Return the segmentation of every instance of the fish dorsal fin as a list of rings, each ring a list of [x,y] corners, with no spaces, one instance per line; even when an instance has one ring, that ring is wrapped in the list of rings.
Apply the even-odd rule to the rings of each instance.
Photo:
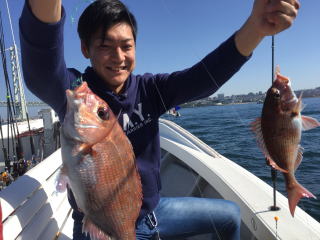
[[[295,172],[296,170],[299,166],[302,161],[303,157],[303,149],[304,151],[303,146],[302,148],[299,144],[299,147],[297,157],[295,162],[295,166],[294,166],[295,168]]]
[[[319,122],[315,119],[314,118],[302,115],[301,117],[302,119],[302,130],[309,130],[320,126],[320,122]]]
[[[256,137],[258,145],[265,156],[268,165],[275,169],[285,173],[288,173],[288,171],[278,166],[274,160],[273,160],[268,151],[264,140],[261,128],[261,118],[257,118],[254,122],[251,123],[251,127],[252,131],[256,134]]]
[[[298,101],[295,106],[293,110],[293,112],[298,113],[296,114],[300,114],[300,113],[304,108],[305,106],[302,102],[302,91],[298,99]]]
[[[278,75],[280,75],[280,67],[278,64],[275,68],[275,72],[274,75],[275,73],[274,80],[276,80]]]
[[[113,238],[106,234],[93,223],[89,218],[85,216],[83,220],[82,232],[90,235],[90,239],[93,240],[113,240]]]

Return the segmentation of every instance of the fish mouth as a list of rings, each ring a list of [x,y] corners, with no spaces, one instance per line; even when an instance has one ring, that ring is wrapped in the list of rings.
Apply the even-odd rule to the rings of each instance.
[[[282,90],[280,90],[281,101],[284,105],[288,105],[286,106],[291,109],[292,108],[297,104],[298,100],[298,99],[295,94],[290,85],[286,85]]]
[[[77,128],[88,129],[95,129],[100,128],[98,126],[87,124],[75,124],[76,129]]]
[[[297,103],[298,103],[298,99],[295,94],[293,90],[292,91],[291,83],[290,79],[279,74],[278,73],[275,82],[274,80],[273,86],[277,89],[278,89],[280,93],[280,97],[281,105],[283,110],[288,111],[294,109]]]

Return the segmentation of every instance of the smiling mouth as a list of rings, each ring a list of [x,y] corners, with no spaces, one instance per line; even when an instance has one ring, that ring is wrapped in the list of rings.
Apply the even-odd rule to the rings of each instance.
[[[121,67],[106,67],[109,71],[116,72],[116,73],[127,69],[127,67],[125,66]]]

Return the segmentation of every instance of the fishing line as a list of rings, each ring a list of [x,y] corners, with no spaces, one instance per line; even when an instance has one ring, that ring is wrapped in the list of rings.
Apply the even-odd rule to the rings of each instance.
[[[272,54],[271,55],[271,85],[272,85],[276,78],[275,73],[275,51],[275,37],[276,36],[272,35],[271,50]],[[276,187],[277,175],[277,171],[273,168],[271,166],[271,176],[273,184],[273,185],[274,205],[269,208],[273,211],[279,210],[280,208],[276,206]],[[303,201],[300,201],[301,205],[303,210],[306,211],[307,209],[304,205]],[[305,222],[308,224],[308,217],[306,216]],[[310,240],[311,238],[311,229],[309,229],[309,230]],[[309,197],[308,200],[310,201]]]
[[[35,157],[35,147],[34,142],[33,135],[31,131],[30,123],[29,119],[29,115],[30,114],[26,113],[28,128],[30,134],[29,137],[30,146],[31,150],[31,155],[32,153],[31,160],[33,164],[35,160],[36,155]]]
[[[79,10],[81,6],[82,8],[82,5],[86,4],[90,4],[94,2],[94,0],[79,0],[78,3],[75,4],[75,6],[71,12],[70,16],[71,24],[74,24],[78,21],[76,21],[79,17],[77,16],[80,11]]]
[[[7,149],[5,146],[4,141],[3,131],[2,129],[3,123],[1,115],[0,118],[0,132],[1,136],[2,148],[4,159],[5,165],[10,173],[11,168],[10,163],[10,159],[9,161]]]
[[[199,184],[201,180],[205,181],[209,186],[210,184],[208,182],[197,173],[198,176],[191,174],[195,180],[196,184],[197,183],[195,187],[199,192],[201,198],[205,198],[205,196],[199,185]],[[211,217],[210,220],[211,224],[213,227],[216,235],[214,236],[218,237],[219,240],[222,240],[222,237],[219,232],[214,222],[213,217]],[[191,193],[194,192],[194,189],[190,189],[189,194],[186,195],[188,196],[192,196]],[[188,166],[188,171],[192,173],[195,172],[194,170],[189,167]],[[218,199],[217,197],[216,199]],[[211,234],[213,234],[212,232]]]
[[[15,104],[13,100],[13,96],[10,83],[9,76],[7,69],[7,62],[5,50],[5,43],[3,27],[2,18],[2,13],[0,9],[0,49],[3,67],[4,76],[5,80],[6,88],[7,112],[8,136],[7,134],[8,146],[8,154],[10,151],[10,134],[9,132],[11,129],[12,151],[15,161],[15,156],[19,157],[23,156],[21,141],[19,137],[19,133],[16,116]],[[15,162],[14,160],[14,164],[15,166]]]
[[[210,72],[207,67],[205,63],[204,63],[202,59],[200,62],[207,73],[210,79],[217,88],[217,91],[221,86],[218,85],[215,79]],[[211,217],[211,224],[215,232],[217,237],[220,239],[222,239],[216,226],[214,222],[213,217]],[[160,97],[162,103],[166,111],[168,111],[168,109],[165,104],[160,92],[156,84],[155,84],[157,91]],[[162,2],[165,7],[167,14],[172,14],[164,1],[162,0]],[[203,191],[201,190],[199,186],[197,186],[198,189],[201,197],[205,196],[204,195]],[[192,171],[190,168],[188,168],[191,173],[192,173]],[[241,118],[239,118],[242,124],[243,124]],[[194,174],[190,174],[192,175]]]
[[[201,64],[208,75],[210,79],[216,88],[215,94],[218,90],[223,86],[219,86],[214,76],[212,75],[207,66],[203,61],[203,60],[204,59],[200,60],[200,64]],[[248,128],[248,125],[241,117],[239,113],[240,112],[235,109],[235,106],[231,105],[233,107],[231,107],[234,113],[235,112],[236,117],[239,121],[240,122],[242,127]],[[170,10],[165,0],[161,0],[162,3],[168,15],[175,17],[173,13]],[[194,45],[190,45],[190,47],[194,50],[193,52],[193,56],[196,57],[197,57],[195,53],[197,49],[196,49]]]

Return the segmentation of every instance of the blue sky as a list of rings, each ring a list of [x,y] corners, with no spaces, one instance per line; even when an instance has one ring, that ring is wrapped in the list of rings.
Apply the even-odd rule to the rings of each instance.
[[[124,0],[137,19],[138,23],[137,56],[137,62],[135,73],[143,73],[147,72],[156,73],[170,72],[183,69],[191,66],[202,58],[239,29],[249,15],[253,4],[253,0],[200,0]],[[306,89],[320,86],[320,1],[312,1],[302,1],[300,12],[293,26],[275,37],[275,63],[280,65],[282,74],[291,78],[294,89]],[[217,93],[228,95],[262,91],[264,92],[269,88],[271,80],[271,37],[267,37],[257,48],[249,62],[230,80]],[[73,67],[83,70],[90,63],[81,55],[79,42],[76,30],[78,17],[91,0],[63,0],[68,17],[65,26],[65,56],[68,67]],[[16,42],[19,48],[18,20],[24,1],[20,0],[8,0]],[[7,48],[13,44],[8,21],[5,0],[1,0],[0,4],[5,32],[6,44]],[[2,72],[0,70],[0,89],[4,88]],[[31,100],[34,96],[27,92],[27,99]],[[1,100],[5,98],[0,96]]]

